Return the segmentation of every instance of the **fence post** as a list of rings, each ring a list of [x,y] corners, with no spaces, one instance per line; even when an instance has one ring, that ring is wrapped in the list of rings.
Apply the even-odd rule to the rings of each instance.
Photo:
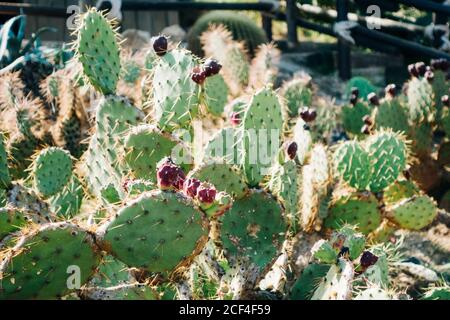
[[[296,5],[296,0],[286,0],[286,16],[287,30],[288,46],[292,48],[297,46],[298,44],[297,29],[297,17],[298,9]]]
[[[263,12],[261,12],[262,22],[262,26],[266,34],[269,41],[272,41],[273,37],[272,31],[272,27],[273,19],[269,16],[267,15]]]
[[[340,79],[347,80],[351,78],[351,55],[350,46],[342,39],[338,38],[338,71]],[[336,0],[337,22],[339,22],[348,20],[349,0]]]

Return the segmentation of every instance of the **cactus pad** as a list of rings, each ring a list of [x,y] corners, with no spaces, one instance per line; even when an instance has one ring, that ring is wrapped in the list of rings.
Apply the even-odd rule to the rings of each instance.
[[[162,273],[175,271],[179,267],[189,263],[193,256],[201,250],[207,239],[208,231],[208,226],[203,216],[190,202],[186,197],[181,194],[169,192],[152,191],[143,195],[119,211],[113,219],[100,228],[99,235],[103,238],[104,246],[110,249],[111,253],[120,260],[131,266]]]
[[[70,154],[66,151],[59,148],[51,147],[41,151],[38,155],[34,162],[33,170],[34,182],[36,189],[45,197],[51,196],[62,190],[69,181],[72,174],[72,160]]]
[[[372,195],[364,193],[354,193],[349,196],[340,198],[331,205],[328,216],[324,222],[325,227],[335,229],[339,228],[346,223],[352,225],[356,225],[359,231],[365,234],[367,234],[376,229],[381,222],[381,215],[379,211],[377,199]]]
[[[228,98],[228,88],[223,78],[220,74],[214,75],[214,76],[206,78],[203,90],[204,102],[208,109],[210,113],[216,116],[220,116],[223,114]]]
[[[0,269],[3,275],[2,288],[0,299],[58,299],[69,292],[68,284],[72,284],[70,281],[71,271],[79,274],[73,274],[74,278],[79,277],[79,284],[83,285],[93,272],[99,261],[97,252],[93,247],[91,235],[74,225],[67,223],[59,223],[46,225],[23,236],[1,264]]]
[[[75,44],[75,49],[79,62],[82,64],[84,73],[93,87],[103,94],[113,94],[116,90],[117,83],[120,75],[121,66],[119,52],[119,46],[117,42],[115,31],[109,22],[102,13],[97,12],[95,7],[79,17],[80,23]]]
[[[253,192],[245,198],[235,201],[232,208],[221,218],[220,239],[225,250],[227,256],[237,257],[242,256],[249,257],[252,262],[258,267],[263,270],[271,264],[275,258],[279,249],[282,244],[287,227],[284,220],[282,210],[278,203],[269,195],[263,192]]]
[[[165,131],[172,131],[177,128],[182,127],[184,128],[188,126],[191,120],[198,112],[200,88],[191,78],[191,72],[197,64],[193,55],[186,51],[179,49],[175,49],[161,57],[154,67],[153,86],[154,116],[159,128]]]
[[[434,219],[437,215],[437,208],[436,204],[433,199],[425,195],[421,196],[414,196],[399,203],[391,208],[391,212],[392,218],[400,227],[407,229],[415,230],[419,230],[430,224]]]

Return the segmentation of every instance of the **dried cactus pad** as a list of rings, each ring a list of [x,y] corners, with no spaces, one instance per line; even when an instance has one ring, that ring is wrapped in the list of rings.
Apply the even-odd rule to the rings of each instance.
[[[249,257],[252,262],[261,269],[265,269],[274,259],[284,239],[284,234],[287,230],[287,226],[280,206],[274,198],[265,192],[255,192],[246,197],[235,201],[231,210],[222,217],[222,221],[220,239],[228,256],[238,257],[242,256]]]
[[[53,195],[60,191],[68,183],[72,173],[72,160],[69,153],[62,149],[54,147],[41,150],[34,163],[33,172],[35,187],[45,198]]]
[[[68,293],[79,285],[83,285],[89,279],[99,262],[98,255],[92,244],[92,240],[90,235],[75,225],[68,223],[57,223],[46,225],[23,236],[1,264],[0,269],[2,276],[2,290],[0,290],[0,299],[57,299]]]
[[[116,37],[116,33],[111,24],[101,13],[97,12],[95,8],[91,8],[87,13],[80,16],[80,22],[77,39],[75,43],[75,46],[79,62],[82,64],[84,73],[87,77],[94,88],[104,94],[113,94],[116,90],[117,83],[120,76],[121,65],[120,63],[119,46]]]
[[[132,267],[142,268],[150,271],[163,273],[174,271],[178,267],[188,263],[203,246],[207,239],[208,233],[208,225],[202,213],[182,194],[169,192],[153,191],[144,194],[126,207],[122,208],[114,218],[99,229],[99,235],[103,240],[105,247],[109,248],[114,256]]]

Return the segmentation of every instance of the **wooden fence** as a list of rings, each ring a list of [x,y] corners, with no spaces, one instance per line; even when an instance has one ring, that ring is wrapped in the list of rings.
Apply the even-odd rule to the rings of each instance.
[[[178,24],[178,11],[152,11],[146,11],[142,12],[138,11],[124,11],[123,14],[122,26],[123,30],[130,29],[139,29],[149,32],[151,35],[156,34],[166,27],[171,25]],[[29,16],[27,26],[27,35],[41,27],[50,26],[58,28],[58,33],[49,33],[44,36],[42,40],[53,41],[66,41],[70,40],[70,30],[67,29],[66,24],[66,17]],[[27,0],[23,1],[15,1],[18,2],[37,4],[47,6],[63,7],[67,8],[71,5],[78,5],[79,0]],[[145,0],[134,0],[134,2],[145,2]],[[92,1],[94,5],[96,1]],[[128,2],[124,0],[123,3]]]

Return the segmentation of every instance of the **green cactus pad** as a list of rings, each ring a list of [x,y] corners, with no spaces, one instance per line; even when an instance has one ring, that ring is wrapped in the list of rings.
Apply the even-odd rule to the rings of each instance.
[[[281,90],[287,109],[288,114],[290,117],[294,117],[298,116],[299,110],[303,107],[310,107],[312,102],[312,91],[308,88],[303,79],[294,78],[294,79],[284,83]]]
[[[406,95],[408,99],[409,113],[409,117],[412,122],[416,124],[420,122],[425,121],[432,119],[433,115],[433,89],[430,83],[424,78],[414,78],[409,81]]]
[[[356,135],[361,135],[361,128],[364,126],[363,117],[367,116],[371,114],[370,108],[366,102],[359,101],[354,105],[346,105],[342,107],[341,115],[342,119],[342,123],[344,128],[346,132]]]
[[[447,285],[448,286],[431,287],[433,288],[428,289],[422,298],[422,300],[450,300],[450,287]]]
[[[137,62],[131,59],[126,61],[123,64],[123,69],[121,75],[121,79],[126,83],[130,85],[132,85],[136,83],[136,82],[139,78],[141,74],[141,68]]]
[[[66,151],[62,149],[54,147],[41,150],[34,162],[33,168],[34,184],[39,193],[46,197],[52,196],[62,190],[69,181],[72,174],[72,160],[70,154]]]
[[[45,223],[51,221],[51,217],[49,209],[48,204],[38,197],[33,190],[27,188],[20,182],[14,182],[10,188],[7,192],[7,205],[17,209],[22,210],[26,212],[31,212],[36,218],[32,220],[37,223]]]
[[[255,186],[259,184],[267,173],[272,163],[278,154],[281,138],[283,126],[283,118],[279,99],[275,92],[269,89],[265,88],[260,90],[253,96],[248,108],[245,113],[243,121],[243,127],[244,131],[243,135],[244,143],[245,157],[244,168],[247,179],[250,186]]]
[[[383,101],[376,109],[374,118],[375,120],[375,125],[377,129],[385,128],[389,128],[393,130],[393,131],[406,133],[409,131],[409,127],[407,111],[398,98]]]
[[[8,167],[8,163],[6,147],[5,142],[5,136],[0,131],[0,188],[6,188],[10,185],[11,181],[11,179]]]
[[[26,178],[27,174],[26,169],[28,169],[32,162],[31,158],[37,148],[39,144],[35,139],[31,139],[21,134],[18,134],[13,136],[9,139],[8,148],[10,159],[9,163],[10,173],[13,179],[17,179]]]
[[[220,239],[227,256],[236,257],[242,256],[247,257],[262,271],[271,264],[275,258],[284,240],[284,234],[287,228],[280,205],[269,195],[263,192],[257,192],[255,191],[246,197],[235,201],[231,209],[226,214],[221,217]]]
[[[415,183],[409,180],[400,180],[402,181],[397,181],[384,190],[383,195],[383,201],[387,206],[392,205],[404,199],[412,197],[414,195],[419,193],[419,188],[415,184]]]
[[[71,289],[77,289],[76,285],[83,285],[89,278],[97,266],[99,260],[97,252],[93,247],[91,235],[71,223],[59,223],[46,225],[22,237],[6,258],[0,265],[0,270],[3,274],[2,289],[0,293],[0,299],[4,300],[15,299],[57,299],[70,292]],[[74,285],[74,288],[68,288],[68,285]],[[75,281],[78,277],[79,283]]]
[[[373,195],[366,193],[355,193],[348,196],[342,197],[333,203],[330,208],[328,217],[325,219],[324,224],[326,228],[338,229],[345,224],[356,225],[358,230],[364,234],[367,234],[376,229],[381,222],[381,215],[378,206],[377,200]]]
[[[371,266],[364,272],[363,277],[367,279],[371,283],[373,283],[383,287],[389,286],[389,270],[388,261],[385,253],[381,252],[373,252],[378,256],[378,260],[375,264]]]
[[[225,163],[238,165],[242,165],[242,156],[243,152],[242,143],[242,132],[234,128],[223,128],[216,133],[211,139],[208,143],[205,149],[204,154],[204,158],[203,162],[215,161],[216,159],[220,159]]]
[[[221,163],[216,163],[214,162],[205,164],[193,170],[189,175],[189,176],[197,179],[203,182],[208,182],[215,186],[218,192],[223,191],[238,199],[244,197],[248,192],[248,188],[244,181],[245,179],[238,168],[232,165]]]
[[[410,131],[410,135],[412,142],[412,149],[415,155],[419,156],[428,156],[432,152],[433,146],[433,126],[428,123],[421,123],[413,126]]]
[[[204,102],[207,107],[208,111],[215,116],[222,116],[223,113],[228,100],[228,88],[223,78],[220,74],[218,74],[213,76],[206,79],[204,84],[203,91]]]
[[[328,264],[332,264],[336,263],[338,257],[338,253],[332,246],[328,241],[322,239],[315,243],[311,250],[312,256],[316,259],[321,263]]]
[[[298,214],[299,209],[298,205],[300,193],[299,170],[295,161],[291,160],[283,164],[276,164],[272,169],[269,180],[266,187],[272,193],[281,201],[285,209],[286,216],[289,222],[290,227],[295,230],[297,226]]]
[[[99,103],[96,116],[96,132],[91,138],[90,144],[87,152],[85,164],[87,171],[87,180],[89,188],[98,198],[102,198],[102,192],[112,187],[121,199],[124,195],[121,185],[123,176],[128,173],[128,169],[121,159],[123,155],[123,142],[125,133],[129,131],[131,127],[143,119],[144,115],[141,111],[133,106],[124,98],[113,96],[109,96],[102,99]]]
[[[96,271],[92,278],[89,282],[89,286],[101,287],[105,288],[107,287],[111,287],[126,283],[131,279],[131,275],[128,266],[122,262],[112,256],[108,255],[102,258]]]
[[[200,86],[191,79],[191,75],[192,71],[197,64],[194,57],[190,52],[179,49],[175,49],[160,58],[154,68],[153,81],[153,88],[154,116],[159,128],[165,131],[172,131],[177,128],[186,128],[197,114],[198,110],[200,90]]]
[[[330,268],[330,265],[320,264],[309,264],[303,271],[299,278],[295,283],[293,287],[289,296],[289,300],[310,300],[315,290],[319,284],[321,279],[325,277]]]
[[[189,158],[187,147],[183,145],[181,141],[171,135],[160,132],[156,127],[149,125],[142,125],[132,129],[125,139],[124,143],[125,153],[124,159],[131,171],[134,178],[139,179],[147,179],[154,183],[156,182],[156,166],[159,161],[165,157],[170,156],[175,163],[180,164],[185,171],[189,170],[190,156]]]
[[[28,221],[27,217],[20,211],[15,209],[7,208],[0,208],[0,241],[5,237],[10,234],[14,232],[19,231],[22,227],[26,225]]]
[[[311,300],[347,300],[350,298],[354,271],[352,263],[343,259],[339,259],[338,265],[332,265],[328,271],[327,275],[323,278],[312,296]]]
[[[406,199],[395,205],[390,209],[390,214],[395,222],[401,227],[407,229],[415,230],[419,230],[430,224],[434,220],[438,213],[436,204],[433,199],[425,195],[420,196],[414,196],[408,199]]]
[[[192,204],[186,197],[178,193],[154,191],[145,194],[120,210],[113,219],[100,228],[99,235],[103,240],[104,247],[109,249],[113,255],[130,266],[145,269],[150,271],[163,273],[175,271],[178,267],[188,264],[191,260],[202,248],[207,239],[208,231],[208,225],[202,214]]]
[[[334,163],[336,171],[339,172],[343,179],[351,186],[359,190],[364,190],[368,187],[369,181],[371,175],[370,170],[370,156],[357,141],[350,141],[342,144],[337,148],[333,156]]]
[[[155,190],[156,188],[155,184],[147,180],[134,180],[127,183],[128,195],[129,196],[137,196],[143,193],[148,191]]]
[[[384,300],[392,300],[393,298],[383,289],[379,287],[375,286],[364,290],[358,293],[354,298],[354,300],[379,300],[377,301]]]
[[[409,151],[404,137],[396,133],[389,131],[380,131],[369,137],[365,142],[366,144],[366,148],[370,154],[372,171],[369,188],[373,192],[377,192],[384,189],[394,182],[406,167],[408,162]]]
[[[447,95],[449,92],[450,87],[446,79],[447,75],[446,72],[444,72],[440,70],[436,70],[432,72],[435,74],[432,82],[433,94],[436,112],[436,117],[438,120],[441,116],[443,105],[442,101],[441,100],[442,96]]]
[[[120,75],[121,66],[120,62],[119,47],[116,33],[111,24],[102,13],[97,12],[95,8],[93,8],[79,17],[80,22],[75,43],[75,49],[79,62],[82,64],[84,73],[93,87],[103,94],[113,94],[116,90],[117,83]]]
[[[59,192],[49,199],[50,209],[52,212],[59,216],[69,219],[73,217],[79,213],[81,208],[82,202],[84,195],[83,187],[77,177],[73,176],[70,182]]]

